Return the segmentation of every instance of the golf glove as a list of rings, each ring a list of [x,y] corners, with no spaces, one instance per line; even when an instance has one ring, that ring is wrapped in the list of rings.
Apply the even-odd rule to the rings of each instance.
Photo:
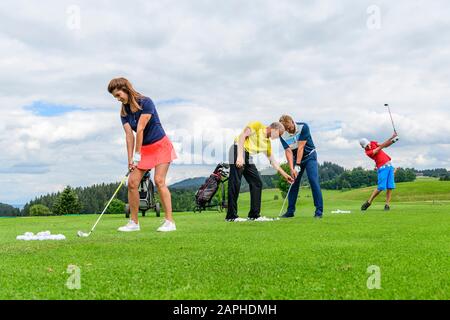
[[[133,164],[136,165],[141,161],[141,154],[139,153],[135,153],[133,159]]]
[[[294,168],[297,173],[300,173],[302,168],[301,169],[301,165],[297,164],[296,164]]]

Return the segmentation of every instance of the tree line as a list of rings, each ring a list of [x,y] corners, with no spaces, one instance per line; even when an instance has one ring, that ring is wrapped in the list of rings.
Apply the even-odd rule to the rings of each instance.
[[[378,179],[376,170],[367,170],[360,167],[349,170],[332,163],[325,162],[323,165],[319,165],[319,174],[322,188],[330,190],[348,190],[378,185],[377,184]],[[395,174],[395,180],[397,183],[404,182],[411,182],[415,180],[417,175],[417,170],[410,168],[397,168]],[[288,183],[284,181],[278,173],[277,182],[277,186],[281,191],[284,198],[289,188]],[[302,179],[301,185],[306,186],[310,186],[305,174]],[[282,166],[285,171],[289,173],[289,168],[287,164],[283,164]]]
[[[354,189],[372,186],[377,185],[378,180],[378,176],[376,170],[366,170],[360,167],[345,171],[337,177],[333,179],[326,181],[322,181],[321,184],[322,188],[326,189],[335,190],[345,190]],[[407,169],[397,168],[395,174],[395,182],[399,183],[402,182],[413,182],[416,178],[416,173],[414,169],[406,168]]]
[[[103,183],[87,187],[83,187],[73,188],[68,186],[61,192],[44,195],[36,198],[26,204],[20,214],[21,216],[40,215],[54,215],[77,214],[92,214],[101,213],[105,206],[120,183],[111,183],[107,184]],[[127,188],[125,187],[120,189],[115,199],[110,206],[110,213],[124,213],[124,208],[127,201]],[[120,208],[123,208],[122,212],[118,212]]]
[[[418,170],[417,173],[421,174],[424,176],[438,178],[445,177],[449,175],[450,175],[450,171],[444,168],[438,168],[436,169]]]
[[[55,215],[76,214],[98,214],[104,209],[105,205],[120,183],[103,183],[87,187],[72,188],[68,186],[61,192],[44,195],[36,198],[26,204],[22,210],[0,203],[0,215],[5,216]],[[322,189],[345,190],[377,185],[377,174],[375,170],[366,170],[360,167],[349,170],[330,162],[325,162],[319,165],[319,173]],[[195,206],[194,195],[200,185],[187,188],[176,188],[172,190],[172,204],[174,212],[193,211]],[[445,169],[424,170],[420,171],[410,168],[398,168],[395,175],[396,182],[402,182],[415,181],[417,172],[427,176],[439,178],[443,181],[450,181],[450,173]],[[280,188],[284,197],[289,185],[277,175],[262,175],[264,189]],[[117,196],[108,209],[107,213],[113,213],[120,214],[124,213],[125,203],[128,203],[126,185],[119,191]],[[301,183],[304,187],[310,185],[305,173]],[[244,178],[241,192],[247,192],[249,188]],[[221,193],[218,192],[213,202],[221,203]],[[282,167],[289,173],[288,165],[284,163]],[[200,184],[203,179],[198,179]]]

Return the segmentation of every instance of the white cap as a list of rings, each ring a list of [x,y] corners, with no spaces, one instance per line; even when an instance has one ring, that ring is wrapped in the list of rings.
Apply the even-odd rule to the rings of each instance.
[[[359,142],[361,146],[361,147],[365,149],[370,143],[368,139],[364,138],[359,141]]]

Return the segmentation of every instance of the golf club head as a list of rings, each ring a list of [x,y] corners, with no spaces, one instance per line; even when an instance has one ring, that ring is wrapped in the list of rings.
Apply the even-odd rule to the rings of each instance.
[[[89,233],[81,232],[83,231],[78,231],[77,233],[78,237],[89,237]]]

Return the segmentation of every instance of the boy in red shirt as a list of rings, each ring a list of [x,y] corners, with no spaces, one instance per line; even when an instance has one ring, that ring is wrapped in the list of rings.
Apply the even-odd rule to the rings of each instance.
[[[394,176],[395,170],[391,163],[391,158],[382,149],[389,147],[399,140],[397,133],[393,133],[395,134],[388,140],[381,144],[375,141],[370,142],[366,139],[361,139],[360,142],[361,147],[364,148],[367,156],[375,161],[378,175],[378,187],[367,201],[362,205],[361,210],[364,211],[368,209],[374,200],[382,191],[387,190],[385,211],[390,211],[390,203],[392,196],[392,190],[395,189],[395,181]]]

